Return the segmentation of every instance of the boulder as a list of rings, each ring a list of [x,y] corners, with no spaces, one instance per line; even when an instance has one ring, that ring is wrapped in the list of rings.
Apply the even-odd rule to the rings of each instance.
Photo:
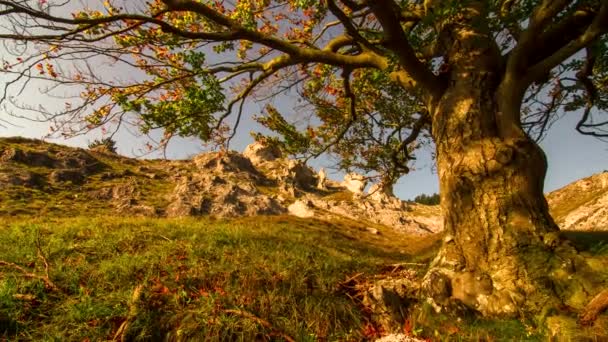
[[[291,215],[302,218],[309,218],[315,216],[313,204],[309,201],[302,200],[298,200],[292,204],[288,207],[288,211]]]
[[[345,188],[354,194],[359,195],[363,194],[365,188],[367,184],[367,181],[364,176],[356,173],[349,173],[344,176],[344,180],[342,184]]]
[[[243,156],[247,158],[251,161],[253,165],[258,165],[265,162],[269,161],[273,161],[282,158],[282,153],[280,149],[276,146],[268,145],[260,141],[257,141],[253,143],[248,145],[243,152]]]

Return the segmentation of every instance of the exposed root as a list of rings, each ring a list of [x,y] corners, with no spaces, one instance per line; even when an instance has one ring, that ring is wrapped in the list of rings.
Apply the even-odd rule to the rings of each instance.
[[[605,289],[593,298],[588,305],[584,308],[579,316],[579,320],[580,324],[584,326],[588,326],[592,325],[597,318],[604,310],[608,309],[608,289]]]
[[[240,310],[230,309],[226,309],[222,311],[227,314],[232,315],[243,317],[251,320],[270,330],[272,335],[277,336],[282,338],[288,342],[296,342],[293,338],[273,327],[271,323],[248,312]]]

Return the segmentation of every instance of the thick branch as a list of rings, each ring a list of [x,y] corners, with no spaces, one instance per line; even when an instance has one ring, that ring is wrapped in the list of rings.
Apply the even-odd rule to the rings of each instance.
[[[429,96],[428,100],[433,100],[439,98],[442,88],[440,81],[417,57],[404,32],[399,21],[399,7],[391,0],[376,0],[371,6],[373,12],[383,28],[388,48],[396,54],[401,66],[416,84],[412,84],[412,86],[420,86]]]
[[[535,45],[538,37],[545,29],[558,12],[564,9],[573,0],[543,0],[541,4],[537,5],[533,12],[528,24],[528,27],[520,34],[520,38],[518,44],[512,52],[507,67],[510,73],[511,72],[523,73],[527,63],[527,58],[530,51],[535,49]]]
[[[537,63],[526,71],[525,84],[530,84],[545,75],[568,58],[587,46],[591,44],[603,34],[608,33],[608,3],[603,2],[599,12],[595,17],[592,22],[582,35],[570,42],[545,59]]]

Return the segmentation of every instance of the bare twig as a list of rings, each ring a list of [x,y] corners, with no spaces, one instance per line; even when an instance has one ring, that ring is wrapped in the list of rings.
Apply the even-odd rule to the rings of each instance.
[[[36,279],[42,281],[48,289],[59,292],[60,290],[50,279],[47,275],[42,276],[31,272],[19,265],[11,262],[0,260],[0,266],[11,268],[20,272],[25,278]]]

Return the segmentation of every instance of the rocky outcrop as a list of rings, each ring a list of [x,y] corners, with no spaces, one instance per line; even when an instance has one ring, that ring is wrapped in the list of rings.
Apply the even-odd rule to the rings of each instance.
[[[87,210],[112,208],[122,215],[161,216],[173,217],[206,215],[222,217],[289,214],[304,218],[333,219],[346,218],[358,221],[369,234],[381,234],[376,227],[383,225],[404,233],[425,234],[440,231],[439,224],[426,216],[418,218],[409,205],[388,193],[373,190],[368,194],[363,194],[367,181],[362,175],[348,174],[343,184],[328,179],[324,169],[317,173],[301,161],[283,157],[280,150],[258,142],[248,146],[243,154],[232,151],[201,153],[190,160],[178,161],[154,160],[136,160],[113,154],[75,149],[33,140],[20,140],[0,139],[0,189],[9,189],[5,194],[14,193],[17,199],[22,192],[18,187],[38,188],[31,196],[40,196],[43,201],[54,193],[73,191],[71,199]]]
[[[607,231],[608,231],[608,172],[601,173],[579,180],[570,184],[547,195],[547,199],[553,216],[559,226],[563,230]]]
[[[259,141],[256,141],[246,147],[243,153],[244,157],[249,159],[254,165],[259,165],[265,162],[272,161],[283,158],[281,150],[275,146],[270,146]]]
[[[259,192],[253,184],[241,181],[234,183],[218,175],[203,173],[199,173],[189,177],[184,177],[177,184],[171,196],[170,204],[165,213],[170,217],[207,215],[227,217],[266,215],[275,215],[285,213],[285,209],[274,199]]]
[[[437,207],[434,213],[426,213],[423,215],[418,215],[414,209],[418,207],[417,205],[409,205],[404,201],[394,198],[386,203],[380,203],[368,198],[354,196],[349,199],[334,200],[312,195],[306,197],[320,212],[319,217],[330,218],[334,216],[340,216],[355,220],[365,220],[369,222],[386,226],[403,233],[414,234],[427,234],[440,232],[443,227],[439,209]]]
[[[367,181],[364,176],[354,173],[347,173],[344,177],[342,184],[346,189],[356,195],[363,194],[365,188],[367,184]]]

